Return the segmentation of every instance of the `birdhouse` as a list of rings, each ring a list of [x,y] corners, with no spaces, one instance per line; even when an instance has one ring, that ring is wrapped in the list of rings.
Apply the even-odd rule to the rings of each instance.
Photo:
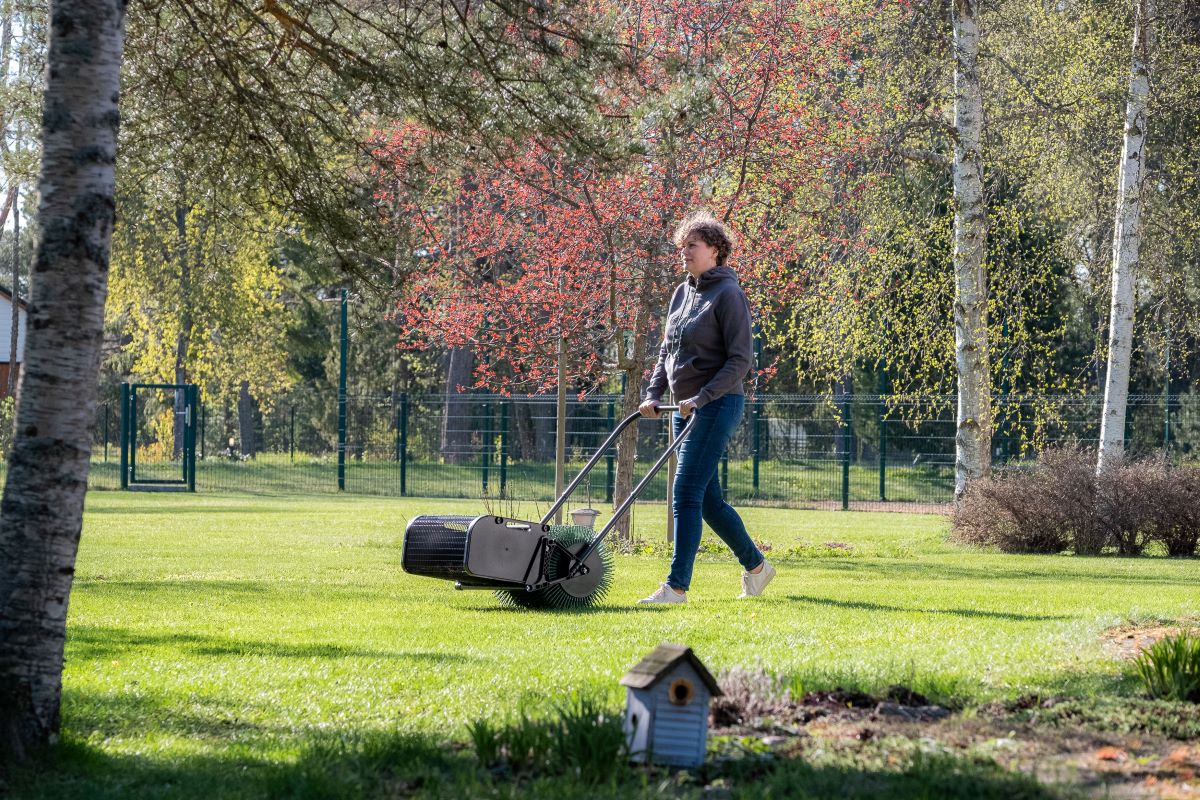
[[[689,648],[674,644],[661,644],[619,680],[628,689],[624,727],[633,760],[685,767],[698,767],[705,759],[710,698],[722,694],[714,678]]]

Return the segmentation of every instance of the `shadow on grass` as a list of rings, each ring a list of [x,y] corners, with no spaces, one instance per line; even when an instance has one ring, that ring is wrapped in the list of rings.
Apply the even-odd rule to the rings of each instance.
[[[85,509],[88,516],[99,515],[118,515],[123,516],[136,515],[173,516],[184,514],[200,514],[205,516],[237,514],[245,514],[250,515],[261,514],[266,510],[260,502],[243,506],[212,503],[208,505],[177,505],[173,504],[153,505],[124,505],[108,507],[89,506]]]
[[[83,692],[68,687],[63,690],[63,716],[70,735],[93,741],[114,739],[133,740],[146,737],[202,742],[224,748],[236,743],[265,742],[286,734],[286,729],[246,719],[260,715],[264,709],[240,697],[189,695],[186,700],[141,693],[135,687],[109,692]]]
[[[341,602],[366,601],[373,605],[387,601],[378,589],[366,588],[338,568],[321,566],[304,574],[285,579],[241,580],[212,579],[200,576],[190,579],[135,580],[113,579],[101,576],[76,578],[75,586],[97,596],[120,599],[132,605],[159,601],[164,594],[174,599],[192,593],[199,602],[210,603],[231,600],[259,605],[268,600],[293,599],[297,602],[308,603],[319,596],[321,603],[333,599]],[[330,582],[329,574],[344,582]],[[391,569],[385,563],[380,569]]]
[[[494,605],[481,605],[470,609],[475,612],[509,614],[527,614],[561,616],[571,616],[601,614],[625,614],[658,613],[666,610],[665,605],[602,605],[579,608],[558,608],[530,609],[505,605],[500,600],[496,600]]]
[[[236,639],[186,633],[135,633],[124,629],[98,626],[74,625],[68,629],[68,653],[74,659],[107,659],[141,648],[169,648],[188,654],[218,657],[233,656],[256,656],[276,658],[359,658],[419,661],[438,663],[454,662],[458,663],[479,662],[480,658],[459,654],[449,654],[432,651],[393,651],[351,647],[335,643],[287,643]]]
[[[449,798],[519,797],[534,800],[583,800],[591,798],[699,798],[707,795],[705,784],[721,779],[721,796],[736,798],[937,798],[978,800],[1049,800],[1060,795],[1019,774],[1009,773],[991,762],[948,756],[924,757],[896,767],[812,764],[793,758],[752,758],[732,763],[710,763],[697,773],[680,773],[616,762],[604,783],[590,785],[566,771],[552,767],[515,777],[505,769],[483,770],[466,747],[406,733],[364,734],[342,731],[305,736],[294,759],[278,760],[242,753],[171,756],[117,754],[71,737],[32,765],[8,771],[7,787],[13,800],[142,800],[196,800],[212,798],[281,798],[334,800],[338,798]]]
[[[1200,574],[1165,578],[1156,574],[1136,575],[1114,575],[1109,572],[1093,572],[1089,570],[1124,563],[1146,564],[1158,569],[1167,564],[1190,564],[1186,561],[1162,559],[1064,556],[1060,565],[1056,564],[1054,569],[1014,569],[995,562],[979,568],[948,565],[941,562],[887,560],[884,564],[863,559],[820,559],[819,568],[852,572],[857,574],[878,573],[890,579],[903,575],[913,579],[935,579],[955,578],[988,583],[1007,581],[1041,581],[1103,584],[1109,586],[1115,583],[1128,583],[1149,586],[1177,587],[1184,586],[1200,586]],[[1082,564],[1089,568],[1088,573],[1071,568]],[[1042,559],[1049,557],[1029,556]]]
[[[1070,620],[1074,618],[1066,615],[1040,615],[970,609],[948,608],[950,609],[905,607],[862,601],[853,601],[801,595],[789,595],[788,599],[797,602],[849,609],[884,612],[935,614],[951,615],[969,618],[992,618],[1023,622],[1036,622]]]

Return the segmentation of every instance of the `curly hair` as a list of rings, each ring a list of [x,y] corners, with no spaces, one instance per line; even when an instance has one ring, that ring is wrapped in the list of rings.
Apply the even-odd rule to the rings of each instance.
[[[733,241],[731,233],[727,227],[710,213],[702,211],[691,214],[682,221],[676,229],[673,238],[674,244],[679,248],[693,234],[697,235],[703,242],[717,250],[716,262],[718,266],[725,264],[733,249]]]

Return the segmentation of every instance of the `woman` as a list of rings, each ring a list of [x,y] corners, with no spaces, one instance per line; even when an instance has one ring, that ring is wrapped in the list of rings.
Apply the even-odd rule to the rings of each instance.
[[[742,417],[744,405],[743,381],[752,363],[752,338],[749,305],[732,269],[725,265],[733,246],[726,227],[709,214],[697,213],[685,220],[676,230],[674,239],[688,277],[672,295],[660,355],[639,411],[643,416],[656,418],[663,393],[668,384],[679,409],[671,421],[677,436],[689,415],[697,414],[692,432],[680,447],[673,488],[674,548],[669,578],[640,604],[685,603],[704,520],[726,542],[743,566],[741,598],[759,595],[776,573],[751,540],[738,513],[724,500],[717,475],[718,462]]]

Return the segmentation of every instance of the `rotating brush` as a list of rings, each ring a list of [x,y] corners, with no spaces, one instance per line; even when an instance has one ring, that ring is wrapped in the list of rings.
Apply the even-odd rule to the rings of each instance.
[[[495,594],[502,604],[512,608],[577,610],[596,607],[602,602],[612,586],[615,562],[613,552],[603,543],[587,558],[588,574],[534,591],[514,590],[498,590]],[[594,531],[590,528],[578,526],[551,525],[549,536],[574,553],[578,553],[591,541]],[[547,577],[553,580],[565,574],[569,566],[569,559],[557,552],[547,568]]]

